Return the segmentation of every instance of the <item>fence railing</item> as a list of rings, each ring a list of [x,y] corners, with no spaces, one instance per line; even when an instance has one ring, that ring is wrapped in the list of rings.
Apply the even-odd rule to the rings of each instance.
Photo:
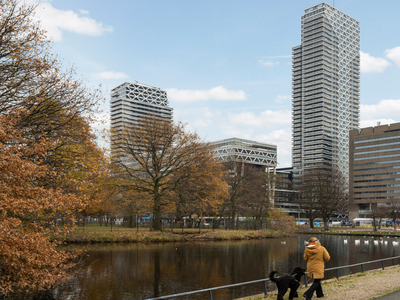
[[[264,295],[267,295],[267,281],[269,281],[269,278],[262,279],[244,282],[216,287],[198,290],[159,297],[153,298],[148,298],[144,300],[157,300],[168,299],[186,296],[202,293],[209,293],[209,300],[213,300],[212,292],[217,290],[235,287],[247,285],[257,283],[263,283],[264,291]],[[325,271],[336,271],[336,278],[339,279],[339,270],[342,269],[360,266],[361,268],[361,272],[364,272],[364,265],[381,262],[381,266],[384,271],[384,262],[386,261],[398,259],[398,263],[400,266],[400,256],[396,256],[394,257],[387,258],[376,260],[370,261],[354,264],[325,269]],[[305,273],[304,280],[305,285],[307,288],[307,276]]]

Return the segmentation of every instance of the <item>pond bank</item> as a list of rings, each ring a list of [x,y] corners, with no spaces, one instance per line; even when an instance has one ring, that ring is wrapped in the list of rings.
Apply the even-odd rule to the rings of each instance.
[[[113,231],[103,227],[89,227],[84,231],[80,228],[74,230],[64,236],[58,237],[53,237],[52,240],[60,241],[66,244],[103,243],[154,243],[177,242],[204,241],[241,240],[276,238],[281,238],[289,236],[288,232],[276,231],[266,229],[253,231],[249,230],[229,230],[221,229],[213,231],[211,230],[204,230],[200,232],[196,230],[186,230],[183,232],[180,230],[159,232],[147,230],[137,230],[129,228],[114,228]],[[400,231],[396,231],[384,229],[375,232],[370,228],[333,228],[329,231],[324,231],[318,228],[311,229],[302,227],[291,234],[304,234],[315,235],[319,234],[332,235],[376,236],[381,237],[385,236],[396,237],[400,237]]]
[[[394,237],[400,237],[400,230],[395,231],[392,229],[380,229],[374,232],[372,227],[347,228],[333,227],[329,231],[325,231],[319,228],[299,228],[297,232],[300,233],[315,235],[315,234],[338,235],[364,236],[385,237],[385,236]]]
[[[323,282],[324,300],[330,300],[344,299],[351,300],[364,300],[375,299],[395,291],[400,290],[400,284],[399,280],[400,274],[400,266],[395,266],[391,267],[386,267],[385,270],[380,269],[367,271],[363,273],[357,273]],[[266,296],[262,294],[236,299],[237,300],[251,300],[276,299],[277,291],[273,291]],[[302,296],[306,289],[303,284],[298,290],[299,299],[303,299]],[[284,296],[288,297],[288,293]]]
[[[222,230],[195,232],[191,231],[191,232],[186,231],[183,233],[178,231],[174,232],[167,232],[141,231],[136,232],[135,230],[107,231],[85,231],[75,230],[62,237],[54,238],[54,240],[57,240],[67,244],[80,243],[127,243],[131,242],[136,243],[153,243],[176,242],[203,241],[241,240],[260,239],[279,237],[285,237],[289,235],[282,232],[265,229],[265,230],[252,231]]]

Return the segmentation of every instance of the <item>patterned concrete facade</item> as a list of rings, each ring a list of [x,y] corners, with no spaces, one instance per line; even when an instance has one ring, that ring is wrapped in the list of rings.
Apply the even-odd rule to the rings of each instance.
[[[214,155],[222,161],[225,161],[229,159],[237,161],[260,166],[264,166],[268,168],[276,168],[277,164],[277,146],[275,145],[257,142],[249,140],[236,138],[230,138],[226,139],[217,141],[211,143],[215,148]]]
[[[154,117],[172,120],[172,109],[169,105],[167,95],[167,93],[159,88],[140,83],[130,83],[126,82],[111,90],[111,128],[112,132],[117,132],[122,130],[127,127],[136,125],[141,118],[146,117]],[[120,155],[117,149],[117,140],[114,135],[111,138],[111,156]]]
[[[293,62],[292,87],[293,91],[292,112],[292,163],[295,176],[304,170],[320,163],[328,163],[339,169],[348,179],[348,131],[359,127],[359,90],[360,68],[360,26],[358,21],[326,3],[321,3],[305,10],[305,14],[301,18],[301,45],[293,48]]]

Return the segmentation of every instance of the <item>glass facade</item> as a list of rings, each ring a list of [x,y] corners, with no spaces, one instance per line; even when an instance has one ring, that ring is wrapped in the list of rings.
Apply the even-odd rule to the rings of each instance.
[[[293,168],[276,168],[276,172],[275,201],[275,206],[283,209],[287,214],[296,218],[305,217],[304,212],[301,212],[299,206],[296,202],[298,196],[298,192],[293,189]]]
[[[292,162],[295,176],[305,169],[320,163],[329,163],[341,170],[345,177],[349,177],[348,163],[349,155],[349,146],[348,131],[359,127],[360,36],[360,27],[359,22],[335,8],[325,3],[321,3],[305,10],[305,14],[301,18],[301,45],[292,49],[292,62],[293,66],[292,81],[293,98],[292,103]]]

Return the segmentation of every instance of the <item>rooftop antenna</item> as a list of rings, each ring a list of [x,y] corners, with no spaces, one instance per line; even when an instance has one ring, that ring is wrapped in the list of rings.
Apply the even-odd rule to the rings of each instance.
[[[333,0],[333,7],[335,7],[335,0]]]

